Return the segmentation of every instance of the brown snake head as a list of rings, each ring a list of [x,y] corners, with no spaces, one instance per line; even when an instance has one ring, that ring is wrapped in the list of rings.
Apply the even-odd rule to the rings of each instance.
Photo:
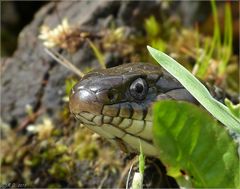
[[[162,69],[158,65],[146,63],[130,63],[108,69],[93,71],[85,75],[73,88],[70,97],[70,101],[69,105],[71,113],[85,125],[92,130],[114,142],[120,144],[121,148],[127,151],[138,151],[141,142],[145,155],[155,156],[158,154],[152,142],[152,119],[151,106],[154,101],[165,99],[170,99],[183,100],[193,102],[195,101],[191,95],[185,90],[179,82],[167,73],[162,71]]]

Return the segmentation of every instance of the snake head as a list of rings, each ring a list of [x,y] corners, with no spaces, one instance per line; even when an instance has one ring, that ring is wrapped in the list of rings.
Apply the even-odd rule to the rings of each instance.
[[[122,141],[120,146],[124,146],[129,151],[138,151],[139,144],[139,140],[141,140],[141,144],[145,153],[152,156],[156,156],[157,152],[152,143],[152,110],[151,106],[153,102],[157,100],[172,99],[180,100],[185,99],[189,100],[190,98],[187,91],[182,86],[180,83],[167,73],[163,72],[160,66],[147,63],[131,63],[107,69],[89,72],[73,87],[70,97],[69,107],[72,114],[86,126],[90,129],[111,141]]]
[[[109,105],[116,106],[116,109],[119,109],[119,104],[126,106],[125,109],[128,108],[126,104],[135,103],[144,106],[150,103],[157,95],[157,89],[155,84],[157,80],[162,73],[158,66],[152,64],[142,63],[130,63],[132,64],[127,64],[105,70],[93,71],[85,75],[73,88],[70,97],[70,104],[69,102],[70,111],[74,114],[78,114],[82,112],[88,112],[97,115],[102,115],[104,107]]]

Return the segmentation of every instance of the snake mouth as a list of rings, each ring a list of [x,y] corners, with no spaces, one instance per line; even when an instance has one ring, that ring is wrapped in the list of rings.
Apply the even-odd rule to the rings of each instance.
[[[74,116],[79,120],[88,128],[94,132],[99,134],[99,135],[104,137],[118,146],[125,152],[134,152],[139,151],[140,142],[144,150],[145,153],[151,156],[157,156],[158,152],[152,143],[152,121],[142,120],[138,120],[127,118],[118,117],[114,117],[102,115],[96,115],[86,112],[82,112]]]
[[[143,120],[139,120],[127,118],[119,117],[114,117],[103,115],[96,115],[86,112],[81,112],[83,113],[75,114],[75,116],[79,121],[85,125],[88,125],[88,127],[99,127],[106,131],[107,132],[114,133],[114,136],[121,138],[126,134],[130,134],[136,136],[137,136],[147,141],[151,141],[152,137],[152,121]]]

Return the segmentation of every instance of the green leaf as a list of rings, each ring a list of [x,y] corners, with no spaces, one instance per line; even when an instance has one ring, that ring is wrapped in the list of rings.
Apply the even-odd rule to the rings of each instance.
[[[65,81],[65,91],[68,97],[70,94],[71,90],[73,87],[78,81],[78,80],[71,78],[66,80]]]
[[[240,118],[240,104],[234,105],[230,100],[226,98],[224,101],[226,105],[229,109],[236,117]]]
[[[166,43],[161,39],[157,38],[159,39],[154,39],[150,42],[151,46],[161,51],[165,51],[167,47]]]
[[[145,20],[144,26],[148,36],[151,37],[156,37],[160,32],[160,26],[157,21],[155,17],[154,16],[150,16],[149,18]]]
[[[230,129],[231,129],[239,134],[240,134],[240,119],[233,115],[229,109],[225,106],[213,98],[205,86],[186,69],[181,65],[178,63],[173,59],[164,53],[157,50],[149,46],[147,46],[148,49],[150,53],[157,62],[172,75],[195,97],[203,107],[204,107],[217,119],[225,125]]]
[[[159,157],[167,169],[167,173],[176,179],[180,186],[194,188],[198,187],[205,188],[215,187],[216,188],[240,188],[240,170],[239,166],[240,164],[237,149],[237,145],[230,136],[225,128],[213,119],[208,113],[198,106],[186,102],[170,101],[162,101],[155,104],[153,108],[154,117],[153,124],[153,137],[155,145],[159,148]]]
[[[142,148],[141,144],[140,142],[140,147],[139,162],[139,172],[143,175],[144,174],[145,164],[145,159]]]
[[[218,75],[221,76],[226,72],[226,70],[227,64],[228,64],[232,54],[232,47],[233,33],[232,28],[233,30],[232,21],[232,16],[231,10],[230,3],[226,3],[225,6],[224,24],[225,25],[224,30],[224,40],[222,46],[222,50],[220,54],[220,63],[218,67]]]
[[[87,40],[95,55],[101,67],[104,69],[106,68],[105,63],[103,52],[102,54],[99,49],[96,47],[92,41],[88,39],[89,40]]]

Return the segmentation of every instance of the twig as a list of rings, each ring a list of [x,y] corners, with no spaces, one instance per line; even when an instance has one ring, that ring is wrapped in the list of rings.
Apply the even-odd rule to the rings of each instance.
[[[128,189],[129,182],[131,174],[132,169],[134,164],[134,162],[133,162],[128,173],[128,175],[126,183],[126,189]]]
[[[84,75],[84,73],[82,72],[75,66],[69,61],[60,54],[59,53],[49,49],[46,48],[44,49],[47,54],[49,55],[55,60],[59,63],[75,73],[81,77],[85,76]]]
[[[44,113],[45,109],[42,108],[38,110],[31,115],[29,115],[23,119],[23,120],[15,130],[17,132],[21,131],[22,130],[28,126],[30,124],[35,122],[35,121],[38,117],[39,116],[43,113]]]

